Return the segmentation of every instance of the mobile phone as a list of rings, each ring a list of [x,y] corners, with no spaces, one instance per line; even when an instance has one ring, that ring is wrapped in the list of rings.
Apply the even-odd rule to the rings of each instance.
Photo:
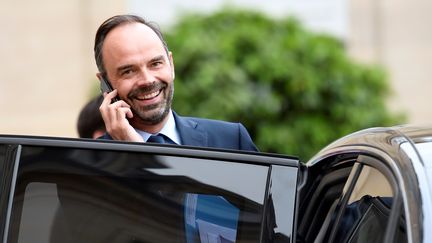
[[[109,81],[103,77],[101,77],[100,87],[102,95],[105,92],[109,93],[113,91],[113,89]],[[116,97],[112,99],[112,103],[113,103],[119,100],[119,98],[117,95]]]

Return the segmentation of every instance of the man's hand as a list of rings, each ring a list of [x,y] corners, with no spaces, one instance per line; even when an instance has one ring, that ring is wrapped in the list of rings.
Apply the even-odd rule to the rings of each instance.
[[[144,142],[142,138],[129,123],[128,118],[132,118],[133,114],[131,110],[129,105],[124,101],[120,100],[111,104],[112,99],[117,96],[117,89],[109,93],[104,93],[104,99],[99,108],[103,119],[105,123],[106,130],[114,140],[118,140],[138,142]]]

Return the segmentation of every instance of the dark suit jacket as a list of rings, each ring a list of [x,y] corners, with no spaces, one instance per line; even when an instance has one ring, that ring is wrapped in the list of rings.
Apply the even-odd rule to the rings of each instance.
[[[189,117],[182,117],[173,112],[174,117],[181,141],[182,145],[208,147],[230,149],[239,150],[258,151],[249,134],[246,129],[242,124],[208,119]],[[107,134],[106,134],[99,139],[113,139]]]

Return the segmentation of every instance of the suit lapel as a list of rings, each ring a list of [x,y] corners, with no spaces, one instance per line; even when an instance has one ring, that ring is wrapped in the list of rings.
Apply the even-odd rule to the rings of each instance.
[[[193,146],[206,146],[208,145],[207,134],[205,131],[199,129],[198,124],[197,122],[189,118],[183,117],[178,116],[175,112],[173,112],[174,118],[176,122],[176,126],[180,136],[182,144],[184,145]]]

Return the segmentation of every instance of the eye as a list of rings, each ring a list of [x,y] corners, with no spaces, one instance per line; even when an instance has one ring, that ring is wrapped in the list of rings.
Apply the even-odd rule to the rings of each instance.
[[[158,67],[162,65],[163,63],[163,61],[156,61],[154,62],[153,62],[150,64],[152,68],[153,67]]]
[[[122,71],[121,74],[122,76],[129,75],[134,72],[133,71],[132,69],[126,69]]]

